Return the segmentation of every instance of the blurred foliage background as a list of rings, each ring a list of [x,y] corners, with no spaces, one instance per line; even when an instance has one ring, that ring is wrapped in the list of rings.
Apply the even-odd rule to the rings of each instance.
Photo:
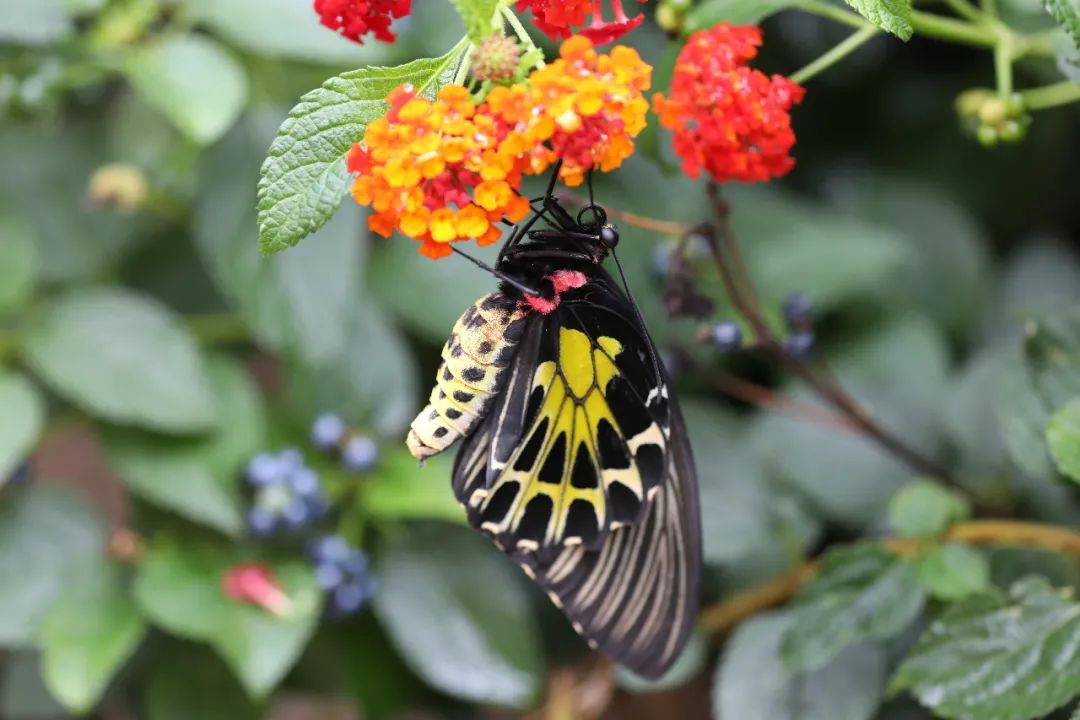
[[[449,490],[449,461],[439,458],[419,469],[403,447],[404,431],[428,390],[445,336],[462,309],[494,286],[490,278],[458,258],[429,262],[408,239],[374,239],[352,204],[301,246],[267,259],[259,256],[254,201],[259,167],[279,124],[300,95],[343,70],[442,55],[464,32],[450,2],[416,1],[395,45],[354,45],[322,28],[305,0],[36,0],[0,4],[0,476],[11,478],[0,490],[0,717],[18,720],[89,714],[106,718],[391,717],[689,717],[906,719],[930,716],[906,699],[883,700],[886,678],[921,626],[917,619],[897,637],[854,645],[811,673],[792,673],[775,659],[787,613],[743,625],[717,660],[713,638],[699,637],[669,679],[648,685],[590,655],[559,614],[499,552],[465,526]],[[1080,304],[1080,139],[1077,106],[1038,114],[1024,142],[986,150],[961,131],[952,103],[960,91],[993,83],[989,54],[917,38],[907,44],[883,35],[811,84],[795,116],[798,168],[780,184],[726,190],[748,265],[771,312],[793,291],[813,300],[819,349],[846,388],[910,443],[955,470],[980,509],[1076,527],[1080,503],[1024,419],[1045,418],[1068,396],[1039,396],[1018,376],[1021,329],[1038,312]],[[738,376],[810,403],[813,397],[773,366],[696,346],[697,321],[664,317],[664,274],[675,239],[624,225],[620,256],[659,347],[691,358],[677,379],[700,470],[709,602],[788,572],[833,543],[889,531],[888,499],[916,474],[860,436],[728,398],[715,379]],[[318,476],[332,509],[305,529],[259,541],[246,527],[253,492],[240,479],[250,457],[296,446]],[[702,188],[672,171],[667,138],[650,127],[634,159],[596,184],[600,204],[692,225],[710,214]],[[323,598],[304,552],[307,537],[338,533],[367,552],[377,589],[370,605],[342,620],[323,619]],[[823,53],[849,31],[794,10],[767,19],[761,68],[788,73]],[[283,620],[226,599],[220,588],[226,568],[247,560],[269,563],[293,600]],[[1033,571],[1070,588],[1079,582],[1074,562],[1051,551],[993,550],[985,554],[990,579],[1001,587]],[[329,411],[378,444],[378,462],[352,467],[312,446],[310,424]],[[657,68],[656,86],[663,87],[678,47],[656,27],[651,20],[627,39]],[[1000,0],[1000,10],[1019,28],[1051,23],[1037,1]],[[1053,63],[1018,65],[1018,77],[1035,84],[1057,79]],[[719,303],[714,320],[735,317],[701,257],[704,288]]]

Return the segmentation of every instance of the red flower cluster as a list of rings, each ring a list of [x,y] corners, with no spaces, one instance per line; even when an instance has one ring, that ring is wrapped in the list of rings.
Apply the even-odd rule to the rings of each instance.
[[[628,19],[621,0],[610,0],[614,17],[612,21],[606,21],[603,16],[602,6],[603,0],[517,0],[517,8],[519,12],[531,9],[536,26],[554,41],[569,37],[575,33],[586,37],[598,45],[609,43],[636,28],[644,19],[644,14]],[[586,17],[590,12],[592,16],[588,26],[575,31],[572,27],[586,24]]]
[[[364,35],[370,32],[379,40],[392,43],[396,37],[389,29],[394,18],[404,17],[410,13],[412,0],[314,0],[314,9],[320,16],[322,24],[354,42],[362,43]]]
[[[801,101],[806,91],[802,87],[779,75],[768,76],[745,65],[756,53],[762,41],[761,30],[752,26],[734,26],[724,23],[692,35],[678,57],[668,98],[658,93],[654,98],[654,110],[659,114],[661,124],[673,130],[675,151],[682,158],[684,172],[695,179],[703,168],[717,182],[729,181],[756,182],[784,175],[794,167],[795,161],[789,154],[795,142],[789,111],[792,105]]]

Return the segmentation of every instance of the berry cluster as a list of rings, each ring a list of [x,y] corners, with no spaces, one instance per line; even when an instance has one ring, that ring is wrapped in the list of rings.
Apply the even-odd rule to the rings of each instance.
[[[288,448],[276,454],[260,453],[250,460],[245,471],[245,479],[253,491],[253,501],[248,513],[248,526],[252,536],[267,537],[284,530],[301,530],[325,515],[329,509],[329,504],[323,490],[319,475],[312,469],[306,466],[303,455],[297,448]]]
[[[813,306],[808,297],[801,293],[793,293],[784,299],[781,308],[789,333],[784,343],[784,349],[787,354],[796,359],[808,359],[812,353],[816,343],[816,336],[813,330]],[[708,332],[707,338],[715,348],[723,352],[730,352],[740,349],[743,343],[743,334],[739,325],[731,320],[715,324]]]
[[[313,444],[322,451],[336,455],[345,469],[351,472],[368,472],[375,468],[379,459],[378,447],[374,439],[366,435],[350,430],[346,424],[339,416],[329,413],[318,416],[311,427],[311,439]]]
[[[974,89],[963,93],[957,98],[956,108],[965,130],[974,135],[983,146],[991,147],[1000,142],[1018,142],[1026,136],[1031,119],[1022,99],[1017,93],[1005,99],[989,89]]]
[[[375,579],[370,572],[367,558],[361,550],[351,546],[339,535],[329,535],[315,539],[308,548],[309,558],[314,567],[316,582],[329,595],[328,614],[336,618],[343,618],[358,612],[374,594],[377,587]]]
[[[737,26],[721,23],[712,28],[692,34],[678,56],[668,96],[657,94],[654,98],[654,107],[662,125],[673,130],[675,152],[683,159],[683,172],[695,179],[703,169],[716,182],[736,181],[758,182],[785,175],[795,166],[789,153],[795,142],[789,110],[804,97],[804,88],[779,75],[768,76],[747,66],[763,41],[760,29],[753,26]]]

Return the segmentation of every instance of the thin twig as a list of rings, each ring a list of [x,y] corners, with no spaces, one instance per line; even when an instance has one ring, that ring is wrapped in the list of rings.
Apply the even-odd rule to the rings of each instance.
[[[608,217],[630,226],[668,235],[683,236],[690,231],[691,227],[678,222],[658,219],[626,211],[604,207]],[[586,207],[590,204],[588,200],[567,192],[559,192],[559,199],[567,203],[581,207]]]
[[[804,584],[815,576],[821,561],[815,559],[802,564],[791,572],[704,609],[699,615],[698,626],[709,635],[722,635],[750,617],[761,611],[787,603]],[[1015,545],[1045,549],[1080,556],[1080,532],[1056,526],[1038,523],[1003,520],[978,520],[955,524],[945,534],[944,539],[983,545]],[[884,541],[886,547],[893,553],[904,555],[910,554],[925,546],[927,542],[908,538],[889,538]]]
[[[843,414],[864,434],[917,471],[937,478],[952,485],[958,484],[949,470],[909,445],[897,435],[874,419],[868,410],[855,401],[839,384],[824,366],[816,367],[792,357],[786,352],[766,321],[748,271],[729,223],[729,206],[722,196],[718,184],[709,183],[708,193],[716,218],[715,223],[703,233],[710,244],[718,271],[735,308],[753,327],[758,348],[805,382],[822,398]]]

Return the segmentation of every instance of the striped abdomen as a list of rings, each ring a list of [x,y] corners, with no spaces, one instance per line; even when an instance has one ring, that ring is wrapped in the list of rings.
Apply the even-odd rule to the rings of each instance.
[[[428,404],[413,421],[407,440],[410,451],[419,460],[441,452],[471,430],[486,413],[490,402],[501,389],[506,371],[523,331],[528,310],[520,308],[517,302],[500,293],[494,293],[477,300],[457,321],[442,351],[442,362]]]

